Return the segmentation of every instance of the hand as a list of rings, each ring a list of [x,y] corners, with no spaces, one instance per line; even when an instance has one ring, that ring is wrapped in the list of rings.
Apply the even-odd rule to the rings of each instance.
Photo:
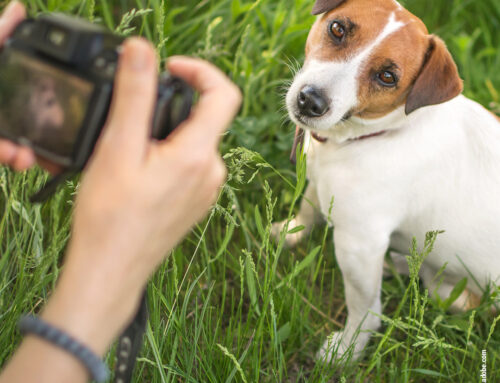
[[[19,171],[25,170],[35,164],[36,160],[35,156],[32,150],[26,147],[21,147],[9,141],[0,138],[0,163],[6,164]],[[0,47],[2,47],[17,25],[25,18],[26,14],[24,6],[20,3],[15,1],[9,4],[0,18]]]
[[[150,129],[157,85],[156,61],[153,48],[143,40],[131,39],[124,44],[117,75],[115,91],[109,118],[84,175],[76,203],[72,236],[60,282],[43,315],[49,321],[89,344],[96,352],[103,353],[131,318],[136,308],[143,288],[149,277],[166,255],[206,213],[215,200],[226,175],[225,167],[218,151],[219,138],[237,113],[241,100],[240,92],[218,69],[200,60],[184,58],[172,58],[167,65],[170,72],[183,78],[200,93],[200,98],[189,119],[164,141],[150,140]]]
[[[41,158],[37,158],[33,150],[28,147],[18,145],[10,141],[0,138],[0,164],[8,165],[18,171],[22,171],[34,166],[36,162],[51,173],[57,173],[61,171],[61,167]],[[12,33],[17,25],[26,17],[25,7],[17,1],[12,1],[7,7],[0,18],[0,49],[7,39]]]

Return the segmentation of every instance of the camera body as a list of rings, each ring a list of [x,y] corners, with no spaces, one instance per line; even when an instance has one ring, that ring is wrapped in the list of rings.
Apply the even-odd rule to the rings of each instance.
[[[0,54],[0,135],[19,144],[30,146],[39,155],[67,170],[81,171],[90,156],[108,115],[122,38],[114,35],[104,28],[80,19],[60,14],[47,14],[34,19],[27,19],[17,27]],[[152,138],[162,140],[188,117],[192,106],[194,92],[183,80],[163,73],[159,78],[157,101],[151,131]]]

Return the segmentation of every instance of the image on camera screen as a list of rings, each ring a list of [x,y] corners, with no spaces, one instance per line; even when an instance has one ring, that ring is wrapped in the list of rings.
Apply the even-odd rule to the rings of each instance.
[[[48,152],[55,155],[68,158],[72,156],[76,139],[86,113],[93,88],[93,84],[83,79],[65,72],[24,54],[12,50],[2,61],[0,68],[0,133],[8,138],[16,140],[26,140],[36,149],[42,149],[42,154]]]

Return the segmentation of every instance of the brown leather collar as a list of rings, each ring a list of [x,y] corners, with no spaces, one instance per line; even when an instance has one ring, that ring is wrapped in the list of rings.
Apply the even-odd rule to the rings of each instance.
[[[387,131],[383,130],[385,131],[382,131],[366,135],[361,136],[350,140],[354,141],[357,141],[373,137],[381,135],[385,133]],[[313,132],[311,132],[311,136],[316,140],[321,143],[324,143],[328,141],[328,138],[323,137]]]
[[[321,143],[324,143],[328,141],[328,138],[323,137],[314,132],[311,132],[311,136],[316,140]]]
[[[379,132],[378,132],[362,136],[359,137],[352,140],[356,140],[356,141],[365,139],[381,135],[385,133],[386,131],[384,130]]]
[[[297,126],[296,125],[296,129],[294,141],[290,157],[291,164],[296,164],[296,158],[298,147],[302,148],[304,141],[304,130]],[[374,133],[358,137],[359,138],[352,139],[352,141],[357,141],[377,136],[384,134],[386,130]],[[323,137],[311,131],[311,136],[316,140],[321,143],[326,143],[328,140],[328,138]]]

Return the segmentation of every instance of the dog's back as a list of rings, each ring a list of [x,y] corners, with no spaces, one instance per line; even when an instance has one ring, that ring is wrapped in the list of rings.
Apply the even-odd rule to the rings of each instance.
[[[411,117],[404,138],[407,144],[403,146],[406,156],[401,166],[412,166],[403,190],[409,194],[403,198],[407,204],[406,213],[392,240],[400,251],[406,251],[412,237],[417,235],[422,239],[426,231],[433,230],[444,230],[436,243],[435,252],[439,257],[429,256],[427,263],[437,271],[447,262],[447,274],[452,275],[456,281],[466,276],[472,282],[469,272],[484,286],[490,281],[500,282],[500,204],[498,200],[500,188],[500,123],[494,115],[472,100],[460,96],[444,104],[424,109]],[[474,283],[470,283],[470,288],[480,295],[480,290]]]
[[[497,281],[500,276],[500,206],[498,202],[500,187],[500,121],[480,105],[461,95],[447,103],[422,109],[403,119],[404,126],[382,136],[340,145],[333,142],[321,143],[312,141],[308,160],[309,176],[318,189],[320,205],[324,213],[328,211],[332,193],[335,197],[332,221],[356,221],[363,222],[365,217],[379,215],[380,226],[389,225],[397,228],[391,239],[391,246],[405,254],[414,235],[422,242],[425,233],[431,230],[444,230],[436,244],[435,253],[440,253],[438,258],[430,256],[428,262],[438,271],[445,261],[457,280],[469,276],[461,261],[485,285],[490,278]]]

